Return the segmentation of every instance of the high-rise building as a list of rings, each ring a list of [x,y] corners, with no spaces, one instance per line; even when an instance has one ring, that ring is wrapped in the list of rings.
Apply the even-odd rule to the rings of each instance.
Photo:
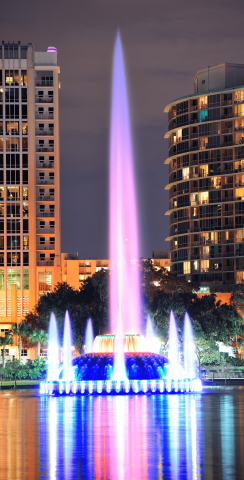
[[[46,52],[36,52],[32,44],[8,43],[1,42],[0,51],[0,322],[1,336],[9,329],[10,324],[19,320],[34,307],[40,296],[50,290],[61,278],[60,215],[60,164],[59,141],[59,67],[57,63],[57,50],[50,46]]]
[[[166,213],[169,217],[170,266],[172,272],[193,282],[200,287],[200,291],[221,292],[229,292],[235,283],[240,283],[244,278],[244,65],[226,63],[198,71],[194,79],[195,93],[173,101],[164,109],[168,114],[168,131],[165,136],[169,141],[168,157],[165,162],[169,167],[169,183],[166,187],[169,191],[169,209]]]

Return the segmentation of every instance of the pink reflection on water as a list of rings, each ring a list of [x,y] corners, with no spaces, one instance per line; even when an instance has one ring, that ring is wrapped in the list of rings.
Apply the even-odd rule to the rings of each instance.
[[[121,41],[118,33],[116,40],[114,53],[112,99],[110,137],[110,225],[109,229],[111,269],[110,282],[110,324],[113,332],[117,332],[118,317],[122,319],[123,333],[140,333],[140,288],[138,258],[139,259],[136,203],[133,164],[133,160],[131,136],[129,110],[124,62]]]
[[[94,478],[97,480],[105,480],[109,479],[118,480],[130,479],[143,480],[148,480],[148,423],[147,398],[118,396],[116,397],[98,397],[94,399],[93,407],[94,409],[94,423],[95,427],[93,432],[94,438]]]

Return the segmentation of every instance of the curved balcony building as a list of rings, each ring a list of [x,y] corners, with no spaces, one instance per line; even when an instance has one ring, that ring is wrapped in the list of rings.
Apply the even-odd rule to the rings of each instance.
[[[244,65],[230,64],[226,63],[198,71],[194,79],[195,93],[178,99],[170,103],[165,109],[168,114],[168,131],[165,136],[168,140],[168,157],[165,162],[169,167],[169,182],[166,187],[169,191],[169,209],[166,213],[169,217],[169,236],[166,240],[170,241],[170,263],[172,272],[198,285],[203,292],[229,292],[236,283],[240,283],[244,278]]]

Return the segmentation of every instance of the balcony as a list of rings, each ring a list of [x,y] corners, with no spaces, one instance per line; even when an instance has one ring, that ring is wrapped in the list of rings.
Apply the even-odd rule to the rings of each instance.
[[[53,80],[40,80],[36,79],[35,84],[36,87],[53,87]]]
[[[234,144],[238,144],[237,143],[232,141],[227,141],[229,142],[223,142],[221,145],[222,148],[234,145]]]
[[[223,184],[222,187],[222,189],[233,189],[233,184]]]
[[[52,260],[37,260],[37,266],[54,266],[54,261]]]
[[[53,244],[38,244],[36,248],[38,249],[36,250],[55,250],[55,245]]]
[[[223,156],[223,159],[221,159],[225,162],[232,161],[233,159],[233,155],[229,155],[227,156]],[[220,161],[220,158],[217,160]]]
[[[41,162],[37,162],[36,164],[36,168],[39,169],[53,169],[54,167],[54,162],[50,162],[46,164],[47,163]]]
[[[36,198],[37,201],[54,201],[55,199],[54,200],[54,195],[37,195]]]
[[[48,130],[40,129],[36,129],[35,131],[35,135],[38,136],[53,136],[54,134],[54,130],[52,129]]]
[[[230,100],[223,100],[221,103],[222,108],[224,106],[232,106],[232,99]]]
[[[232,118],[233,117],[232,112],[229,112],[229,113],[221,115],[222,120],[223,119]]]
[[[232,210],[224,211],[222,214],[224,217],[233,216],[233,210],[231,209]]]
[[[54,185],[54,178],[52,179],[41,179],[37,177],[36,180],[36,185]]]
[[[232,128],[224,128],[221,132],[222,136],[224,134],[232,134],[233,131]]]
[[[234,131],[235,129],[235,133],[236,132],[244,131],[244,125],[239,125],[241,126],[235,127]]]
[[[36,104],[41,103],[39,104],[48,103],[53,103],[53,96],[51,97],[35,97],[35,102]]]
[[[48,153],[46,152],[54,153],[54,146],[48,146],[50,147],[36,145],[36,152],[40,152],[45,153],[45,152]]]
[[[43,228],[37,227],[36,229],[36,233],[39,234],[55,234],[55,228]]]
[[[53,212],[37,212],[36,215],[38,217],[54,217],[55,215],[55,213]]]
[[[54,116],[53,113],[43,112],[44,113],[35,112],[35,118],[39,120],[53,120]]]

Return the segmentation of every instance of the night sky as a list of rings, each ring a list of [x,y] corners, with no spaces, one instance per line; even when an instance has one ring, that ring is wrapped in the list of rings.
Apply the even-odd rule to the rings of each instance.
[[[2,2],[0,16],[0,40],[15,42],[20,40],[22,44],[33,43],[36,51],[45,51],[50,44],[58,48],[58,63],[61,67],[60,114],[61,169],[61,198],[62,252],[79,252],[79,257],[106,258],[108,254],[108,160],[111,78],[113,46],[117,27],[120,27],[126,60],[130,97],[138,197],[141,245],[141,256],[149,258],[153,249],[170,248],[165,239],[168,235],[168,217],[163,215],[168,208],[168,192],[163,189],[168,181],[168,166],[163,165],[167,154],[167,140],[163,139],[167,128],[167,116],[164,112],[165,105],[174,99],[194,92],[193,80],[196,70],[222,62],[244,63],[244,4],[243,0],[182,1],[150,0],[72,0],[46,1],[26,0],[22,2],[13,0],[9,2]]]

